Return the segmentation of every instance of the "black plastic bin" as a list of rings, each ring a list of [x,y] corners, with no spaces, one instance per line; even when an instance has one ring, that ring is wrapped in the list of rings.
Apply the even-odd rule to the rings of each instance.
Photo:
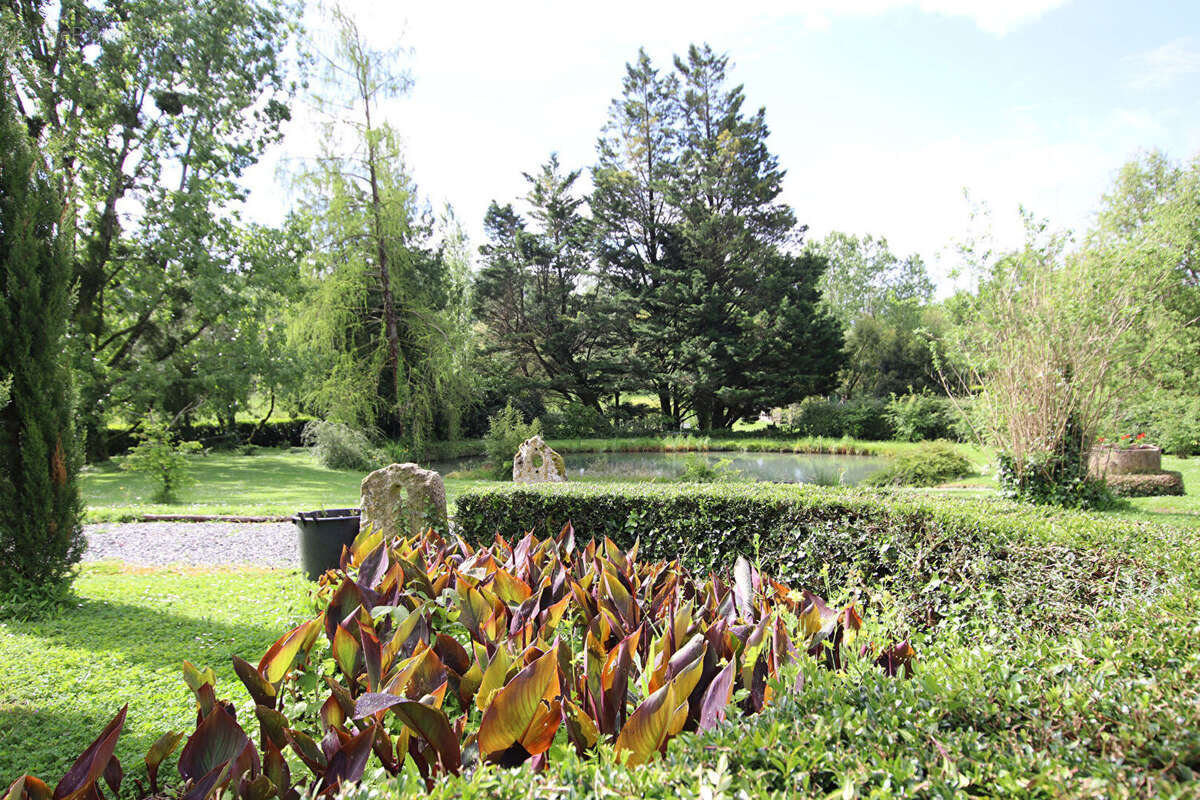
[[[343,546],[350,546],[358,535],[360,523],[360,508],[345,509],[330,509],[299,513],[291,519],[298,531],[302,566],[309,580],[316,581],[325,571],[339,567]]]

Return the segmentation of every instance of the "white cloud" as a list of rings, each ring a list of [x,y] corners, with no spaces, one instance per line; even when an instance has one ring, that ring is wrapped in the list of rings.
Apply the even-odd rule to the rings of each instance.
[[[728,3],[696,0],[685,13],[657,2],[614,0],[610,5],[537,2],[474,5],[469,12],[431,3],[399,7],[358,0],[362,24],[383,48],[402,41],[413,46],[413,94],[388,105],[386,115],[404,135],[409,166],[436,208],[449,199],[477,245],[487,201],[515,199],[527,189],[520,173],[533,170],[555,149],[566,166],[589,165],[609,100],[619,93],[623,66],[643,44],[661,67],[690,41],[708,40],[754,69],[735,68],[734,77],[788,73],[804,43],[796,36],[783,51],[764,34],[775,20],[825,21],[903,11],[967,19],[989,35],[999,36],[1062,5],[1064,0],[1012,0],[1006,4],[965,0],[811,0],[802,4],[746,0],[730,15]],[[918,252],[932,262],[968,227],[963,188],[995,210],[995,234],[1002,243],[1017,245],[1022,234],[1016,208],[1023,203],[1058,226],[1082,227],[1115,169],[1140,147],[1161,146],[1176,152],[1187,130],[1162,109],[1077,107],[1077,120],[1052,100],[1032,92],[1026,105],[986,118],[993,124],[984,134],[972,129],[970,117],[932,115],[928,126],[906,122],[867,127],[819,121],[844,109],[845,98],[805,94],[786,80],[749,81],[753,105],[766,104],[773,132],[771,147],[788,171],[785,197],[818,238],[835,229],[887,236],[896,252]],[[269,174],[274,160],[314,153],[313,116],[299,112],[284,144],[253,175],[250,217],[277,222],[287,205]],[[947,257],[939,273],[954,265]]]
[[[1130,87],[1139,90],[1160,89],[1168,86],[1180,78],[1200,72],[1200,48],[1188,37],[1176,39],[1151,50],[1127,58],[1126,63],[1130,65],[1135,73],[1126,81]]]
[[[808,0],[793,7],[800,9],[810,27],[825,29],[838,16],[870,17],[893,11],[912,9],[928,14],[967,19],[984,31],[998,36],[1002,36],[1023,25],[1038,19],[1046,13],[1065,4],[1068,0]]]

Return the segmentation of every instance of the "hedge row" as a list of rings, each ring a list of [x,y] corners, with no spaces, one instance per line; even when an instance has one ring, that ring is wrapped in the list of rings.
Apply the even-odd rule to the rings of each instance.
[[[533,487],[514,486],[468,492],[457,499],[456,526],[467,541],[489,542],[495,533],[511,538],[531,529],[541,534],[558,531],[569,520],[582,536],[608,536],[625,548],[639,540],[641,554],[649,560],[676,559],[695,569],[723,569],[741,554],[787,582],[824,592],[828,586],[857,586],[865,594],[888,592],[909,622],[925,628],[945,620],[967,626],[983,612],[999,612],[1020,628],[1058,629],[1092,619],[1099,611],[1143,601],[1159,577],[1158,566],[1122,544],[1147,539],[1153,526],[1074,513],[1050,516],[1043,510],[1001,501],[965,500],[796,486],[748,485],[546,484]]]
[[[270,421],[260,426],[255,422],[237,422],[232,429],[215,423],[205,423],[182,426],[176,432],[180,441],[196,441],[207,447],[230,447],[240,445],[252,445],[264,447],[302,447],[301,434],[309,419],[290,419],[281,421]],[[135,433],[131,428],[108,429],[107,452],[110,457],[125,453],[137,443]]]

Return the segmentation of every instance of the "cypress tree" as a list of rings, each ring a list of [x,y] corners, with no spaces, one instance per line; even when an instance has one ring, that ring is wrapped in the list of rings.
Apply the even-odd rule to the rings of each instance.
[[[73,426],[70,375],[67,365],[65,332],[69,308],[70,265],[58,242],[63,208],[48,170],[15,107],[10,87],[0,84],[0,375],[10,382],[8,403],[0,410],[0,592],[10,596],[47,592],[64,587],[84,548],[77,481],[78,459]]]

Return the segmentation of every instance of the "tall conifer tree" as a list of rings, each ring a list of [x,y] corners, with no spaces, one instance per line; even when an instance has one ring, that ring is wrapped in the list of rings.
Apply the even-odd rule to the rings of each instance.
[[[607,122],[598,143],[598,162],[592,172],[594,188],[590,206],[595,221],[598,263],[610,290],[611,312],[628,322],[617,327],[625,343],[625,365],[635,386],[653,388],[663,414],[680,421],[682,398],[678,390],[679,336],[667,298],[669,285],[683,277],[675,237],[679,211],[669,202],[670,186],[677,169],[678,145],[675,128],[678,117],[678,80],[674,74],[661,75],[643,49],[634,64],[627,64],[620,97],[612,101]]]
[[[0,586],[7,594],[62,585],[84,549],[77,482],[78,462],[73,429],[70,375],[65,356],[71,268],[61,248],[59,226],[63,211],[51,174],[30,140],[26,125],[17,113],[7,84],[0,86],[0,373],[10,382],[8,403],[0,407]]]

